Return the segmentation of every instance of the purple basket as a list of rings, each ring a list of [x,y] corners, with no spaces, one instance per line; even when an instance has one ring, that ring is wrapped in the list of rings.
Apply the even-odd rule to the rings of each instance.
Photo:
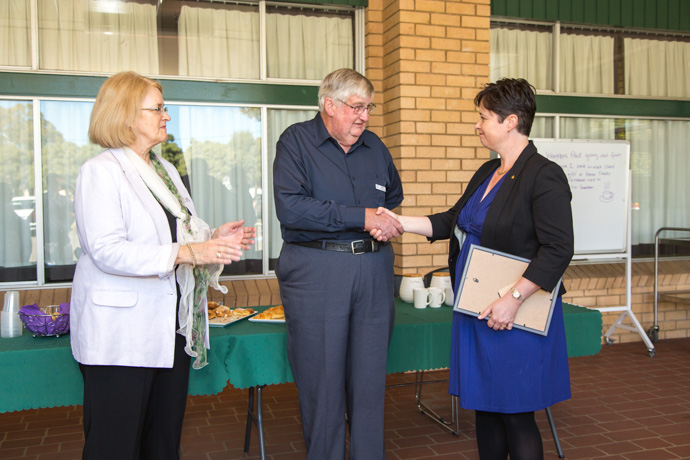
[[[34,337],[41,336],[54,336],[58,337],[69,332],[69,313],[57,314],[52,315],[46,314],[28,314],[19,312],[19,315],[26,328],[31,331]]]

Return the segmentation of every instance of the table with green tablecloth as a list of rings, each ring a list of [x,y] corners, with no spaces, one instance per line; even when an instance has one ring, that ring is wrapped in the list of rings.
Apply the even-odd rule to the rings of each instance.
[[[82,403],[83,383],[77,364],[72,357],[68,335],[61,337],[32,337],[26,329],[21,337],[0,340],[0,413],[35,408],[77,405]],[[209,365],[200,370],[191,370],[189,395],[206,395],[220,393],[228,383],[237,388],[247,388],[293,381],[285,349],[285,324],[256,323],[243,320],[228,327],[211,329]],[[450,353],[451,307],[418,309],[396,298],[396,318],[390,345],[387,368],[387,373],[443,368],[448,367]],[[601,312],[564,304],[564,314],[569,357],[597,354],[601,346]],[[257,307],[262,310],[268,307]]]

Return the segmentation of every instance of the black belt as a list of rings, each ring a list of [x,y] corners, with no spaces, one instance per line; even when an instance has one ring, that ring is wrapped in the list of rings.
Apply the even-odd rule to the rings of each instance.
[[[371,239],[366,240],[358,240],[347,242],[335,242],[323,240],[319,240],[306,242],[298,242],[288,243],[305,247],[342,252],[348,252],[355,255],[374,252],[378,252],[381,247],[385,246],[388,242],[381,242]]]

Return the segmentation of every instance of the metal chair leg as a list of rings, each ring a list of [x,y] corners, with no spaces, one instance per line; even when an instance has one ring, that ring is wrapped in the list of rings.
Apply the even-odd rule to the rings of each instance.
[[[559,458],[564,458],[563,450],[562,449],[553,419],[551,412],[549,407],[545,408],[547,417],[553,437],[556,448]]]
[[[249,387],[247,421],[245,435],[244,453],[248,453],[250,441],[252,423],[256,424],[259,438],[260,458],[261,460],[265,460],[265,446],[263,424],[262,395],[263,385],[255,387]],[[254,388],[257,394],[256,401],[256,410],[254,410]]]

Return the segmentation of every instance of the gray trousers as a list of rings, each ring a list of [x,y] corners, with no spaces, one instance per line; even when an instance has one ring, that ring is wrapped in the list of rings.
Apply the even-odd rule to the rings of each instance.
[[[379,252],[357,255],[285,244],[276,269],[286,316],[288,357],[297,386],[308,460],[341,460],[345,459],[346,412],[350,423],[350,442],[349,459],[354,460],[379,460],[385,458],[384,435],[384,406],[387,351],[394,320],[393,249],[390,245],[383,246]]]

